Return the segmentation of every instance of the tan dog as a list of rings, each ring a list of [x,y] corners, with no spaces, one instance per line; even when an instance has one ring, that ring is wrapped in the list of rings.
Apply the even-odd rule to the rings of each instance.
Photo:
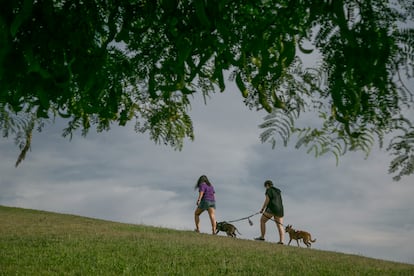
[[[294,239],[297,241],[298,246],[300,246],[299,244],[299,240],[302,239],[304,243],[308,248],[311,247],[311,241],[312,243],[316,242],[316,239],[312,240],[311,238],[311,234],[309,232],[298,230],[293,229],[292,226],[293,225],[287,225],[285,229],[286,232],[290,234],[289,235],[290,239],[288,244],[289,246],[293,238]]]

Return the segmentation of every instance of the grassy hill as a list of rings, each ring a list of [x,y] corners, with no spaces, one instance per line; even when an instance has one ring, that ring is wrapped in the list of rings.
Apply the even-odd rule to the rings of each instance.
[[[126,224],[100,220],[77,216],[0,206],[0,275],[414,275],[414,265],[391,262],[358,256],[311,249],[299,248],[295,246],[284,246],[273,243],[243,240],[197,233],[190,231],[182,231],[139,225]]]

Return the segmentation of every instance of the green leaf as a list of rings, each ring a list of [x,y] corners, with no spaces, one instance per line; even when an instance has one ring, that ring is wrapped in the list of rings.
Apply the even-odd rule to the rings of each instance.
[[[244,83],[241,77],[240,73],[239,71],[236,75],[236,84],[239,89],[239,90],[242,94],[242,95],[245,99],[248,95],[248,91],[244,84]]]
[[[12,38],[16,37],[18,31],[21,26],[30,16],[32,12],[33,6],[33,0],[24,0],[21,8],[20,11],[14,19],[10,27],[10,31]]]

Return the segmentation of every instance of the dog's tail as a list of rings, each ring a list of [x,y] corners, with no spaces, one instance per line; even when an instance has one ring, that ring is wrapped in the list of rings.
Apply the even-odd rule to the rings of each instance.
[[[316,242],[316,237],[315,239],[312,240],[311,238],[310,241],[311,242],[313,243]]]
[[[235,229],[239,235],[242,235],[238,230],[236,227]]]

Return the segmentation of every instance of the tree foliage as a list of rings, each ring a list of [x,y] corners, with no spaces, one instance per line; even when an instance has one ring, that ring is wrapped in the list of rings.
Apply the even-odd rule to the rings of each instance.
[[[80,1],[58,0],[3,0],[0,16],[0,127],[5,137],[13,134],[22,151],[17,164],[23,159],[30,146],[32,132],[57,117],[68,118],[68,126],[63,132],[63,136],[70,136],[79,128],[85,136],[92,126],[98,131],[108,130],[113,122],[122,125],[134,120],[136,132],[147,132],[156,143],[166,143],[179,150],[185,138],[193,139],[192,121],[188,114],[192,94],[210,95],[217,90],[224,91],[226,86],[225,73],[230,72],[230,80],[235,82],[248,108],[265,109],[269,114],[261,126],[264,130],[260,138],[275,144],[280,138],[286,145],[293,134],[298,136],[297,147],[306,146],[317,155],[332,152],[338,157],[349,150],[361,150],[368,153],[377,138],[382,146],[384,136],[392,133],[394,137],[387,148],[396,156],[390,166],[390,173],[396,173],[396,178],[413,173],[414,146],[412,121],[404,116],[404,110],[412,110],[413,94],[403,83],[413,78],[414,42],[412,1],[365,1],[261,0],[257,1],[201,0],[122,0],[116,1],[98,0]],[[296,123],[302,114],[316,110],[322,122],[321,126],[298,127]],[[316,53],[321,56],[321,64],[307,69],[301,57]]]

